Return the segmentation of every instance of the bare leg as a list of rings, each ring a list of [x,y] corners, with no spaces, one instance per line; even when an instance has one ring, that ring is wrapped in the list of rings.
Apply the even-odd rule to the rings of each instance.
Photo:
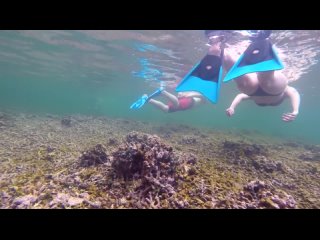
[[[228,52],[230,51],[225,50],[224,55],[223,68],[224,66],[225,71],[227,71],[228,72],[235,63],[238,57],[239,56],[232,55]]]
[[[259,82],[256,73],[249,73],[251,74],[246,74],[235,79],[235,81],[240,92],[242,92],[246,94],[251,94],[254,92],[255,92],[259,85]],[[231,68],[235,63],[239,56],[237,56],[233,54],[231,54],[226,51],[225,50],[224,59],[224,67],[226,71],[229,71]]]
[[[270,93],[276,94],[284,91],[288,84],[288,79],[283,75],[281,71],[268,71],[266,72],[260,72],[257,74],[259,82],[259,83],[263,89]]]
[[[246,74],[235,79],[238,88],[240,92],[250,95],[256,91],[259,85],[267,92],[276,94],[284,91],[288,84],[288,79],[283,75],[281,71],[265,71],[267,72],[252,73]],[[224,69],[228,72],[235,63],[239,57],[238,55],[233,52],[227,51],[230,49],[226,49],[224,56]]]
[[[174,105],[175,107],[179,107],[179,102],[178,98],[174,95],[164,90],[163,92],[162,90],[162,94],[168,98]]]
[[[240,91],[246,94],[250,94],[254,92],[255,92],[258,87],[259,83],[256,73],[251,73],[253,74],[247,74],[239,77],[235,79],[236,83],[239,90]],[[224,56],[223,66],[227,72],[228,71],[229,71],[239,57],[235,54],[230,54],[227,49],[225,49]],[[211,46],[208,52],[209,56],[210,55],[220,56],[221,52],[221,48],[220,43]]]
[[[168,112],[169,110],[169,106],[160,101],[154,100],[155,99],[150,99],[148,102],[165,112]],[[175,107],[177,107],[179,106],[179,102],[178,98],[174,95],[164,90],[160,93],[162,94],[166,97],[172,102]]]
[[[168,112],[169,108],[169,106],[159,101],[152,99],[150,99],[149,102],[150,103],[160,109],[165,112]]]

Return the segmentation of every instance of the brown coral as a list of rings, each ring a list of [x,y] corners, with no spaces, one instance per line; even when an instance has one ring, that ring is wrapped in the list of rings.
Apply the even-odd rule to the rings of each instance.
[[[108,154],[107,156],[106,150],[101,144],[97,144],[95,147],[87,151],[83,152],[79,159],[80,161],[80,166],[83,167],[95,166],[101,164],[106,163],[109,159]]]
[[[173,197],[175,195],[179,177],[178,170],[185,164],[194,165],[197,161],[195,155],[189,156],[181,155],[180,158],[173,152],[173,148],[162,142],[158,136],[133,132],[127,135],[125,143],[121,145],[117,151],[113,153],[113,158],[112,166],[115,171],[116,177],[125,179],[125,181],[137,179],[141,179],[141,184],[136,187],[134,191],[130,195],[130,199],[134,200],[134,206],[139,208],[144,207],[148,207],[156,208],[160,207],[164,204],[169,204],[169,206],[173,207],[177,206],[176,201]],[[187,206],[187,203],[182,205]]]

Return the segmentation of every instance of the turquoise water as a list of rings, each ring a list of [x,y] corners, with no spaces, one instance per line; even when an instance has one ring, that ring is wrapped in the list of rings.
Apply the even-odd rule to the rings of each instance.
[[[300,114],[294,122],[286,123],[281,120],[281,115],[291,110],[289,100],[277,107],[258,107],[252,102],[245,102],[239,105],[235,115],[230,119],[224,114],[237,92],[235,82],[223,83],[219,103],[215,105],[210,103],[188,111],[166,114],[148,105],[137,111],[130,110],[129,106],[144,93],[150,93],[160,86],[160,81],[169,83],[179,77],[184,76],[193,65],[203,57],[207,49],[202,30],[161,30],[133,31],[122,30],[118,31],[0,31],[0,110],[10,110],[46,114],[58,114],[62,115],[79,114],[94,115],[141,120],[158,123],[181,123],[205,128],[256,131],[268,135],[305,142],[320,143],[320,136],[317,124],[320,117],[318,101],[320,83],[318,77],[320,70],[318,61],[320,50],[320,31],[274,31],[273,38],[276,45],[286,56],[285,63],[293,82],[289,84],[297,89],[301,95]],[[234,39],[230,43],[238,44],[240,40]]]

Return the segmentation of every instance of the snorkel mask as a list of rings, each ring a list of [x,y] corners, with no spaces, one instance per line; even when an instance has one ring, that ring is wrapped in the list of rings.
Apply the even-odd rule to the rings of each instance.
[[[208,43],[205,45],[210,46],[211,46],[219,42],[224,42],[229,38],[229,34],[230,36],[232,30],[205,30],[205,34],[208,39]]]

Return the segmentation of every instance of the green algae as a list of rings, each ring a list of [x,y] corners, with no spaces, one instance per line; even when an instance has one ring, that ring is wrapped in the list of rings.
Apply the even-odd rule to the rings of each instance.
[[[92,201],[99,199],[102,208],[129,208],[133,206],[130,199],[119,201],[119,196],[135,189],[138,182],[123,182],[113,179],[109,169],[105,167],[78,168],[78,159],[82,151],[86,150],[97,144],[104,144],[111,153],[118,145],[109,145],[109,137],[104,136],[111,136],[119,142],[126,134],[127,128],[136,128],[135,124],[127,123],[117,123],[105,130],[103,124],[89,123],[92,127],[96,128],[96,132],[102,132],[98,136],[85,129],[76,129],[82,134],[69,136],[62,132],[58,132],[54,134],[42,134],[49,137],[39,137],[39,147],[31,147],[27,150],[20,148],[16,133],[11,136],[11,142],[18,146],[12,146],[12,150],[0,149],[0,154],[6,154],[6,161],[1,161],[0,175],[1,173],[0,191],[5,191],[13,198],[30,194],[41,195],[33,208],[48,208],[49,204],[58,192],[67,192],[76,196],[82,193],[88,193]],[[248,182],[257,179],[268,182],[277,181],[276,188],[292,195],[297,202],[297,208],[320,208],[319,191],[320,187],[319,178],[320,161],[309,162],[303,161],[298,157],[307,150],[301,145],[293,146],[269,142],[263,145],[268,151],[267,160],[280,162],[284,167],[285,171],[274,171],[270,173],[256,170],[246,155],[243,149],[237,152],[238,158],[246,160],[246,164],[234,164],[229,159],[231,155],[224,155],[221,149],[223,142],[230,141],[238,143],[255,144],[255,140],[243,139],[236,134],[218,132],[202,132],[197,129],[188,129],[188,136],[193,136],[196,140],[192,145],[182,144],[181,140],[185,134],[185,130],[180,131],[181,126],[177,126],[170,131],[171,137],[163,140],[177,151],[196,154],[199,163],[194,167],[193,174],[188,174],[190,169],[177,171],[184,177],[179,182],[174,198],[178,201],[184,200],[189,203],[188,208],[216,208],[214,201],[221,201],[219,208],[232,208],[232,201],[227,197],[232,193],[239,193]],[[262,201],[265,208],[277,208],[273,201],[265,197]],[[81,184],[65,181],[65,178],[73,179],[73,173],[79,176]],[[160,199],[162,208],[171,208],[168,199]],[[149,129],[136,129],[142,131],[157,134],[152,125],[148,125]],[[88,204],[83,203],[71,208],[91,208]],[[100,184],[93,180],[97,175],[101,175]],[[5,203],[1,203],[3,208],[10,207],[11,201]],[[49,152],[46,147],[53,144],[55,149]],[[62,140],[68,138],[68,142]],[[123,129],[124,124],[128,127]],[[43,128],[44,132],[49,130]],[[114,189],[115,193],[109,191]]]

